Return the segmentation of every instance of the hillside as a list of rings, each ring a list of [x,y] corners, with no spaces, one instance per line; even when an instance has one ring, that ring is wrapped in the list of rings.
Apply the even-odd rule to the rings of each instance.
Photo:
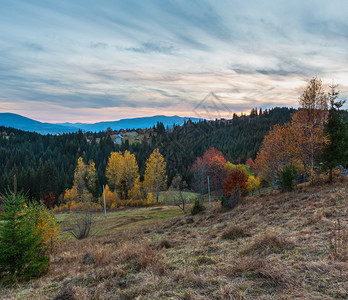
[[[40,122],[17,114],[9,113],[0,113],[0,126],[9,127],[26,131],[36,132],[42,134],[52,134],[68,132],[76,132],[77,130],[76,128],[67,126],[63,126],[54,124]]]
[[[216,208],[195,216],[177,216],[181,211],[172,207],[144,208],[117,212],[105,219],[100,216],[97,223],[99,235],[80,241],[68,239],[61,243],[52,255],[52,264],[48,274],[40,279],[2,290],[3,299],[93,299],[346,299],[348,295],[348,201],[347,178],[340,178],[335,184],[310,187],[298,187],[294,192],[282,194],[277,193],[248,197],[243,204],[230,212]]]
[[[188,122],[167,130],[162,122],[158,124],[154,130],[156,134],[141,142],[132,144],[126,142],[121,145],[115,145],[106,133],[88,134],[93,139],[99,138],[101,143],[89,143],[85,134],[81,132],[59,135],[61,136],[42,135],[12,129],[0,126],[0,188],[0,193],[4,193],[7,188],[12,185],[12,178],[16,173],[18,181],[18,188],[26,193],[29,198],[42,199],[43,195],[52,192],[57,199],[66,189],[72,185],[75,166],[79,156],[83,157],[85,161],[94,160],[98,177],[96,194],[100,195],[102,185],[106,184],[105,172],[107,160],[111,152],[128,150],[135,154],[139,167],[140,175],[144,174],[146,161],[154,149],[158,148],[165,158],[167,163],[168,184],[170,185],[173,177],[179,172],[189,185],[191,178],[190,169],[196,158],[202,154],[211,147],[215,147],[225,155],[227,160],[234,162],[244,162],[250,157],[255,158],[264,137],[273,125],[288,122],[294,109],[287,108],[274,108],[257,115],[236,116],[231,120],[201,121],[196,123]]]
[[[64,126],[73,127],[87,131],[96,132],[105,130],[109,127],[114,130],[125,129],[151,128],[159,122],[163,123],[165,127],[171,127],[175,124],[178,125],[182,125],[186,121],[191,120],[196,123],[202,119],[174,116],[155,115],[157,116],[145,117],[123,119],[116,121],[109,121],[99,122],[91,124],[83,123],[57,123],[57,125]]]

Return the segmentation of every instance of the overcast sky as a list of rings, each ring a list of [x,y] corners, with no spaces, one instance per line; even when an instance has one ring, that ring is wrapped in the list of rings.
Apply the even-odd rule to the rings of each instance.
[[[348,0],[291,0],[255,1],[191,0],[117,0],[101,1],[57,0],[53,1],[37,0],[0,0],[0,112],[18,113],[41,121],[56,122],[91,122],[160,114],[188,116],[203,116],[208,110],[208,117],[248,111],[253,107],[296,106],[300,93],[313,75],[322,78],[325,85],[334,81],[339,84],[342,97],[348,97]],[[210,96],[202,102],[211,91],[218,96],[219,101]]]

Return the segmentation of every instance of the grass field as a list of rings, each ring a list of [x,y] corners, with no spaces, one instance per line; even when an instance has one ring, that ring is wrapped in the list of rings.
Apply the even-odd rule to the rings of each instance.
[[[164,221],[174,217],[183,215],[182,210],[176,206],[160,206],[156,207],[136,208],[129,208],[118,211],[107,212],[106,218],[104,212],[98,212],[94,214],[94,228],[91,235],[95,237],[116,234],[120,231],[124,231],[133,229],[142,228],[149,226],[155,226],[160,225]],[[61,226],[62,231],[61,238],[64,240],[70,240],[74,238],[67,232],[64,232],[65,228],[69,226],[69,220],[73,214],[67,213],[62,214],[56,214],[57,221]]]
[[[98,214],[96,223],[97,235],[83,240],[64,239],[51,256],[51,265],[48,274],[39,279],[1,289],[1,299],[53,299],[57,300],[90,299],[348,299],[348,182],[346,178],[342,178],[334,184],[310,187],[300,187],[291,193],[274,192],[246,198],[243,204],[231,211],[215,208],[194,216],[183,215],[180,209],[174,206],[164,206],[129,209],[111,213],[105,218],[102,214]],[[63,214],[57,217],[63,225],[68,215]]]

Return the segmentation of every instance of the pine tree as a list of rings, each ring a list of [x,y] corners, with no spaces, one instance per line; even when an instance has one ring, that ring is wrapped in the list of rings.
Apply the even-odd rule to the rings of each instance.
[[[340,109],[344,104],[346,100],[336,101],[340,92],[336,90],[337,85],[330,86],[331,90],[329,93],[330,106],[329,115],[327,121],[324,126],[324,132],[327,136],[328,142],[324,149],[322,157],[324,165],[324,168],[330,171],[329,180],[331,183],[332,179],[332,169],[341,164],[344,164],[348,162],[348,124],[344,122],[342,115],[342,111]]]
[[[39,275],[47,269],[49,262],[49,257],[47,253],[48,248],[45,244],[43,229],[36,228],[35,223],[37,221],[31,218],[30,211],[26,209],[26,205],[24,196],[15,192],[11,192],[5,196],[4,207],[4,212],[1,216],[0,235],[0,278],[4,277],[6,282],[11,282],[25,278],[28,279]]]

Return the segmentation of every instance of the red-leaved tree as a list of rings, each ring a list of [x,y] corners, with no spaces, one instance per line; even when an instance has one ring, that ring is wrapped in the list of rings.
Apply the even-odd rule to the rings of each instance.
[[[210,186],[211,190],[221,190],[223,186],[223,183],[226,177],[226,169],[225,167],[227,162],[222,153],[222,152],[213,147],[204,153],[203,157],[198,157],[193,165],[191,169],[194,177],[193,180],[193,186],[196,191],[203,194],[207,191],[207,177],[209,177]]]
[[[254,170],[255,168],[255,164],[253,160],[251,159],[253,158],[249,158],[246,162],[245,165],[249,167],[251,169],[249,170]]]
[[[235,191],[239,190],[242,194],[243,193],[247,190],[248,186],[248,179],[246,173],[241,170],[236,168],[232,168],[228,175],[227,179],[225,180],[223,185],[224,187],[224,193],[227,197],[231,197]]]

